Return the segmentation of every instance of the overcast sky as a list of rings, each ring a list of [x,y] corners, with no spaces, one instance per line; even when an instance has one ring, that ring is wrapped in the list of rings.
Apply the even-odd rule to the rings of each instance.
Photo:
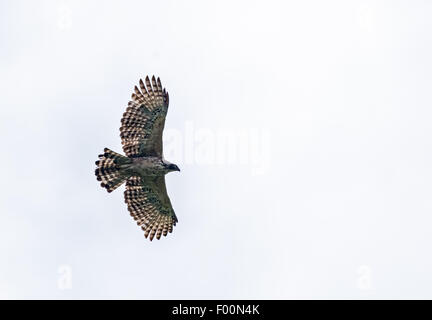
[[[0,222],[0,298],[106,298],[177,299],[406,298],[432,298],[431,218],[432,210],[432,99],[431,95],[432,75],[432,2],[415,1],[172,1],[1,1],[0,6],[0,131],[1,151]],[[148,74],[159,76],[170,94],[170,106],[165,127],[165,159],[178,164],[182,171],[167,175],[167,189],[179,221],[172,234],[158,241],[149,242],[129,215],[123,199],[123,186],[109,195],[94,178],[94,162],[105,146],[122,153],[119,133],[120,121],[135,84]]]

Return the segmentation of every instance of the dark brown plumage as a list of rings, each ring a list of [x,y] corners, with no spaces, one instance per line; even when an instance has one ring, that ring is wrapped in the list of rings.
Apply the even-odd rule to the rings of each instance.
[[[160,79],[153,76],[151,80],[146,76],[145,83],[140,79],[139,84],[140,90],[136,85],[132,94],[132,101],[129,102],[121,120],[120,135],[126,157],[106,148],[95,163],[97,167],[95,173],[97,179],[108,192],[112,192],[126,181],[126,190],[124,194],[126,204],[131,215],[144,232],[145,237],[151,240],[155,237],[160,240],[161,234],[165,236],[172,231],[178,220],[175,214],[166,190],[164,175],[172,171],[179,171],[177,166],[168,162],[163,159],[162,135],[169,102],[169,95],[162,87]]]

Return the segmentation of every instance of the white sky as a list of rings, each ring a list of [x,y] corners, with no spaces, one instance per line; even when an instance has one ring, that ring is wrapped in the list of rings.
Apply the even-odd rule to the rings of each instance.
[[[432,74],[432,2],[417,1],[170,1],[2,1],[0,5],[0,128],[2,184],[0,188],[0,298],[141,298],[200,299],[269,298],[432,298],[431,218],[432,208],[431,96]],[[94,161],[105,146],[121,152],[118,127],[134,85],[147,74],[160,76],[171,96],[165,134],[167,159],[180,165],[182,172],[167,175],[168,192],[180,222],[169,237],[150,243],[129,216],[123,200],[123,187],[109,195],[99,185],[94,176]],[[231,144],[226,146],[222,137],[227,136]]]

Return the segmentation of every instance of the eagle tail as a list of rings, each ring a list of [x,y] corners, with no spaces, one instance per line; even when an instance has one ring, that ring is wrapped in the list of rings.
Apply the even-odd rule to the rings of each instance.
[[[127,170],[128,166],[132,163],[131,159],[127,157],[117,153],[105,147],[104,153],[99,155],[99,159],[95,163],[97,167],[95,171],[96,176],[98,181],[101,181],[101,186],[109,192],[111,192],[121,185],[130,175]]]

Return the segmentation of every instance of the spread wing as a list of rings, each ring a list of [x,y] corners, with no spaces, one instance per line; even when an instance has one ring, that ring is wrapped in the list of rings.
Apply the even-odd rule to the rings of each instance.
[[[121,122],[120,134],[124,151],[128,157],[156,156],[161,157],[163,153],[162,142],[162,137],[169,101],[168,93],[162,87],[160,79],[153,76],[151,83],[148,75],[144,82],[140,79],[139,83],[140,89],[136,86],[132,95],[132,101],[129,102],[126,111],[123,115]]]
[[[125,201],[128,207],[130,214],[141,228],[143,229],[145,237],[153,241],[154,235],[158,240],[163,233],[165,237],[169,231],[171,233],[178,220],[171,205],[166,189],[165,180],[164,176],[144,178],[133,176],[126,181]]]

